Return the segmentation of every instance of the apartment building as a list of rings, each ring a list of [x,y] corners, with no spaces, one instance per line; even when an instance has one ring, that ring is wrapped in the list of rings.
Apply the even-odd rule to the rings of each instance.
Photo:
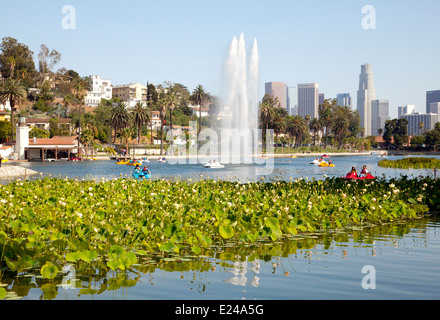
[[[131,108],[135,106],[137,102],[142,102],[147,105],[148,88],[142,84],[136,83],[134,84],[129,84],[123,85],[113,86],[112,91],[114,97],[119,98],[127,104]]]
[[[110,100],[112,97],[112,89],[111,80],[103,79],[99,76],[90,76],[90,83],[91,91],[88,92],[85,98],[85,105],[91,107],[96,107],[101,103],[101,99],[105,99]]]

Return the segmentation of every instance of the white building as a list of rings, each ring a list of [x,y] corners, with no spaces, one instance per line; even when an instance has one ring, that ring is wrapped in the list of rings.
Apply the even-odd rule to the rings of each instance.
[[[415,113],[416,106],[414,105],[408,105],[404,106],[398,107],[398,118],[401,118],[401,116],[406,115],[407,115]]]
[[[113,87],[113,96],[119,98],[126,103],[129,108],[133,108],[138,102],[142,102],[146,105],[147,104],[148,88],[142,84],[137,83],[133,84],[119,85]]]
[[[101,99],[105,99],[110,100],[112,97],[112,89],[111,80],[103,79],[99,76],[90,76],[90,81],[91,91],[88,92],[85,98],[85,105],[91,107],[96,107],[101,103]]]
[[[192,115],[197,115],[195,116],[199,117],[201,112],[201,117],[205,117],[209,115],[209,109],[206,107],[202,107],[200,111],[200,106],[196,106],[192,105],[189,104],[188,106],[191,110],[192,111]]]
[[[424,132],[429,131],[434,129],[435,125],[439,120],[440,103],[433,103],[429,106],[432,108],[431,111],[437,111],[437,113],[421,113],[415,112],[415,105],[408,105],[404,107],[399,107],[398,112],[399,118],[407,119],[408,123],[408,135],[414,136],[422,134]],[[421,127],[420,123],[423,123],[422,129]]]
[[[372,101],[376,99],[376,92],[374,86],[374,79],[372,70],[372,66],[369,64],[365,64],[361,66],[361,73],[359,77],[359,89],[357,93],[357,110],[359,113],[361,122],[360,124],[365,130],[365,136],[375,135],[378,132],[372,132]]]
[[[371,103],[372,108],[371,109],[371,119],[372,117],[371,126],[371,134],[377,136],[380,128],[384,131],[386,121],[390,120],[389,113],[389,100],[372,100]]]

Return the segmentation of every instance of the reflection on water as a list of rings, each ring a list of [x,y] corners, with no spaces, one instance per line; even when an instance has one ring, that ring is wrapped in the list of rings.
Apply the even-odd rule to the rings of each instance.
[[[177,255],[159,253],[141,258],[138,263],[125,273],[101,270],[98,265],[91,266],[87,264],[77,266],[69,281],[64,281],[69,274],[63,274],[51,282],[39,277],[39,270],[17,277],[3,277],[0,282],[7,288],[8,298],[88,300],[109,299],[144,300],[205,299],[209,300],[226,299],[274,299],[278,300],[293,299],[440,299],[440,275],[438,267],[440,260],[440,219],[433,217],[404,223],[357,227],[351,229],[297,236],[286,240],[273,243],[258,242],[253,244],[226,242],[204,250],[200,256],[195,256],[188,252]],[[377,290],[362,289],[362,268],[367,265],[373,266],[377,272]]]
[[[235,262],[232,264],[233,266],[229,272],[235,275],[234,276],[225,280],[224,281],[230,284],[235,285],[244,286],[249,285],[253,287],[259,287],[259,282],[260,278],[256,275],[259,274],[260,263],[259,260],[248,263],[248,261],[240,262]],[[248,264],[250,268],[251,276],[250,282],[246,276],[248,272]]]

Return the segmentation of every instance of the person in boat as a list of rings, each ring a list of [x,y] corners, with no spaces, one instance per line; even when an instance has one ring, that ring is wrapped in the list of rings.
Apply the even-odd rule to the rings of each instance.
[[[328,163],[329,165],[333,164],[332,160],[330,159]]]
[[[135,175],[136,174],[140,174],[141,171],[140,170],[139,164],[138,166],[137,164],[134,170]]]
[[[142,168],[142,173],[145,175],[151,174],[151,173],[147,166],[144,166],[143,170]]]
[[[369,173],[369,172],[366,165],[364,165],[360,174],[360,177],[366,177]]]
[[[351,170],[349,174],[353,177],[358,177],[358,173],[355,166],[353,165]]]

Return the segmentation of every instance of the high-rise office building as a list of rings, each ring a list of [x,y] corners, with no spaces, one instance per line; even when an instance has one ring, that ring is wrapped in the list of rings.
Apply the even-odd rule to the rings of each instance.
[[[336,97],[337,103],[337,105],[344,107],[347,106],[351,108],[352,106],[352,100],[349,93],[340,93],[342,94],[337,94],[337,99]]]
[[[437,122],[440,122],[440,102],[433,102],[435,103],[431,103],[430,106],[431,113],[436,114],[437,114]]]
[[[287,90],[287,86],[285,83],[279,82],[267,82],[269,83],[265,83],[265,94],[268,94],[275,98],[279,98],[278,99],[282,108],[285,109],[289,114],[289,111],[287,105],[287,97],[288,95]]]
[[[319,95],[319,105],[322,105],[324,102],[325,98],[325,94],[321,93]]]
[[[440,119],[440,102],[435,102],[430,104],[430,113],[419,113],[415,111],[415,105],[408,105],[404,107],[398,107],[398,119],[402,118],[408,120],[408,134],[412,136],[419,135],[424,132],[429,131],[434,129],[435,125]],[[423,124],[421,127],[421,122]]]
[[[433,91],[427,91],[426,96],[426,113],[431,113],[430,107],[432,103],[439,102],[440,102],[440,90],[437,90]]]
[[[407,115],[415,113],[416,106],[414,105],[408,105],[404,106],[398,107],[398,118],[401,118],[402,115]]]
[[[298,115],[298,110],[297,105],[298,101],[297,94],[297,87],[288,86],[287,89],[287,100],[288,114],[292,116],[294,115]]]
[[[408,120],[408,135],[414,136],[419,135],[424,131],[428,131],[433,130],[437,121],[437,114],[430,113],[426,114],[426,113],[421,114],[416,112],[411,114],[405,114],[399,117]],[[420,126],[420,123],[423,123],[423,127]]]
[[[302,117],[309,115],[312,119],[320,117],[318,112],[319,108],[319,85],[315,83],[310,83],[308,84],[298,84],[298,115]]]
[[[382,129],[384,132],[385,126],[385,121],[390,120],[389,113],[389,101],[387,100],[372,100],[372,111],[371,135],[379,135],[379,129]]]
[[[357,109],[360,115],[360,124],[365,130],[365,136],[372,135],[372,121],[371,102],[376,99],[376,94],[374,86],[374,80],[373,76],[372,67],[370,64],[365,64],[361,66],[361,71],[359,79],[359,89],[357,93]]]

